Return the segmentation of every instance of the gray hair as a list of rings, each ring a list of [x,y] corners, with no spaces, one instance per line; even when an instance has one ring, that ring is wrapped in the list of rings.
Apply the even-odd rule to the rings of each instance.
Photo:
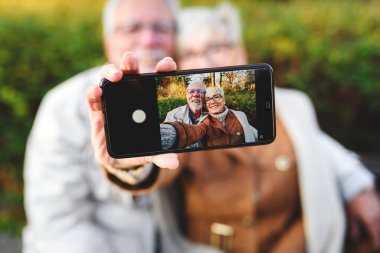
[[[206,89],[206,96],[211,93],[212,94],[220,94],[224,99],[224,91],[222,87],[210,87]]]
[[[113,32],[115,28],[114,19],[115,14],[120,4],[126,1],[131,1],[129,0],[108,0],[104,8],[103,13],[103,37],[106,37]],[[174,20],[176,20],[178,15],[179,9],[179,4],[178,0],[162,0],[166,3],[170,10],[173,16]]]
[[[178,28],[179,32],[178,37],[178,41],[179,45],[184,45],[190,41],[194,41],[194,34],[212,34],[216,31],[220,31],[226,35],[228,40],[227,42],[233,45],[238,45],[242,43],[241,23],[239,11],[234,7],[227,3],[223,3],[214,8],[196,7],[192,7],[184,9],[179,13],[178,20]]]
[[[200,80],[196,79],[195,80],[191,80],[188,85],[186,89],[189,89],[187,88],[191,85],[197,85],[197,84],[202,86],[203,89],[206,90],[206,86],[204,82]]]

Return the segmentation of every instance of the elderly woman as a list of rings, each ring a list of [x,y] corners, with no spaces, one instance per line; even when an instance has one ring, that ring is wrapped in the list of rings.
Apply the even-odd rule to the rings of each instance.
[[[321,131],[317,123],[312,105],[305,94],[289,89],[276,89],[276,140],[271,144],[262,146],[184,153],[179,156],[179,167],[175,170],[147,166],[120,170],[113,175],[118,178],[112,181],[119,186],[136,192],[157,190],[157,197],[151,208],[157,218],[159,244],[162,252],[216,252],[212,249],[202,250],[198,248],[199,244],[214,246],[233,253],[250,252],[343,252],[343,245],[345,237],[345,215],[343,207],[343,200],[347,203],[354,218],[366,227],[374,239],[374,246],[379,247],[379,201],[374,190],[374,178],[360,163],[357,158]],[[178,28],[179,34],[179,68],[217,67],[224,65],[235,65],[247,63],[242,44],[239,21],[234,19],[238,15],[231,15],[232,7],[220,9],[192,8],[182,12]],[[206,94],[207,105],[211,113],[203,123],[216,123],[222,135],[231,134],[228,130],[230,116],[238,118],[238,113],[224,107],[224,97],[220,91]],[[162,133],[167,135],[164,140],[174,140],[174,147],[177,133],[172,125],[162,124]],[[242,125],[245,140],[247,134],[242,121],[235,121]],[[183,128],[188,126],[174,123]]]
[[[197,125],[186,124],[186,123],[177,121],[173,122],[165,122],[165,124],[169,124],[172,126],[172,130],[166,130],[173,132],[173,135],[163,135],[163,138],[167,138],[162,142],[170,145],[166,148],[174,148],[172,147],[182,148],[186,147],[200,140],[202,140],[204,146],[211,146],[235,144],[257,141],[257,130],[250,125],[244,112],[228,109],[225,105],[224,90],[220,87],[206,88],[205,101],[209,116]],[[171,137],[171,141],[167,139]],[[175,128],[176,134],[174,133]]]

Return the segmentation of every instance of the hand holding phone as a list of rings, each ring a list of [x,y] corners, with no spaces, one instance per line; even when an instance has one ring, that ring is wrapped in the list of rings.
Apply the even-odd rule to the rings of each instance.
[[[102,90],[97,84],[87,90],[86,99],[89,107],[91,131],[91,139],[97,161],[103,165],[109,165],[118,168],[129,168],[152,162],[162,168],[175,169],[178,165],[178,159],[176,154],[167,154],[152,156],[148,156],[133,158],[119,159],[115,159],[109,156],[106,146],[106,141],[104,129],[104,121],[101,103]],[[101,77],[109,80],[113,82],[119,82],[124,74],[138,74],[138,62],[132,53],[128,52],[123,55],[119,66],[112,64],[103,67],[101,74]],[[158,63],[156,67],[156,72],[167,72],[176,70],[176,63],[170,58],[165,58]]]
[[[102,80],[102,108],[105,119],[105,132],[108,152],[112,158],[134,157],[171,152],[182,152],[220,148],[268,144],[275,139],[274,92],[272,78],[272,68],[267,64],[256,65],[233,66],[227,67],[191,70],[163,73],[150,73],[138,75],[124,75],[122,79],[116,83],[106,79]]]

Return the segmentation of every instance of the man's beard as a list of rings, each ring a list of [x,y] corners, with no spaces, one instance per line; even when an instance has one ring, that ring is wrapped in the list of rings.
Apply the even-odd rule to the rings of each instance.
[[[157,63],[165,57],[168,56],[167,52],[161,49],[137,49],[133,51],[139,63],[139,69],[141,73],[152,72],[154,72],[156,67]]]
[[[194,103],[192,100],[189,104],[190,109],[194,112],[197,111],[201,110],[203,106],[202,100],[200,99],[199,98],[199,103],[195,103],[196,100],[194,98]]]

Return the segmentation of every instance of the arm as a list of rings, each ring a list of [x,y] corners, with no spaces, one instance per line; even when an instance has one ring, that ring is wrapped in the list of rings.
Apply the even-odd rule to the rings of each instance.
[[[339,187],[343,195],[344,199],[348,202],[350,201],[361,192],[370,189],[374,189],[374,177],[372,173],[359,161],[358,156],[354,153],[346,149],[340,144],[325,133],[321,132],[320,136],[321,144],[325,153],[325,157],[327,157],[333,165],[335,175],[337,176]]]
[[[170,169],[176,169],[179,164],[177,154],[169,154],[123,159],[114,159],[110,157],[107,151],[104,129],[104,122],[101,107],[101,102],[102,88],[95,86],[87,90],[87,102],[89,109],[91,128],[91,137],[92,143],[95,153],[96,160],[103,166],[106,176],[113,183],[124,189],[132,191],[134,193],[142,193],[164,185],[171,181],[179,172]],[[122,57],[120,67],[112,64],[103,67],[101,76],[113,82],[119,81],[122,77],[124,73],[138,73],[138,63],[136,59],[130,52],[126,52]],[[156,71],[161,72],[176,70],[176,64],[171,58],[167,57],[160,61],[156,67]],[[128,180],[132,177],[126,174],[134,173],[134,171],[138,171],[142,172],[141,168],[150,169],[152,173],[144,173],[146,176],[138,178],[138,180]]]
[[[106,164],[104,166],[104,171],[107,178],[112,182],[116,184],[120,187],[136,194],[140,194],[145,193],[159,187],[167,185],[170,182],[177,176],[179,169],[170,171],[161,169],[152,163],[149,163],[131,168],[121,168],[117,169]],[[178,134],[175,127],[171,124],[167,123],[161,124],[160,123],[161,142],[163,150],[173,149],[177,147],[178,139]]]
[[[374,249],[380,249],[380,202],[379,197],[375,190],[374,183],[374,176],[359,160],[357,155],[347,150],[342,146],[330,137],[322,133],[321,140],[327,157],[329,157],[334,166],[338,181],[341,191],[347,203],[347,207],[350,220],[351,230],[351,235],[354,240],[360,238],[360,224],[366,230],[371,240]]]
[[[334,173],[337,185],[341,191],[343,198],[347,204],[348,210],[354,223],[360,222],[367,231],[375,248],[380,248],[380,201],[374,189],[374,176],[370,172],[359,160],[356,154],[346,149],[341,145],[319,129],[316,129],[320,146],[324,152],[324,158],[328,160]],[[302,93],[298,92],[297,97],[305,104],[297,109],[304,110],[303,115],[308,119],[303,123],[318,126],[314,108],[309,98]]]
[[[177,133],[177,141],[175,146],[178,148],[184,148],[189,146],[192,144],[196,143],[200,140],[204,138],[207,133],[207,125],[203,122],[196,125],[187,124],[183,122],[176,121],[174,122],[169,122],[163,123],[170,125],[174,127]]]
[[[143,165],[132,168],[123,169],[119,169],[111,167],[104,167],[104,172],[107,179],[112,183],[116,185],[121,189],[126,190],[130,192],[134,195],[138,195],[145,194],[154,190],[158,188],[167,186],[169,184],[177,177],[181,170],[181,167],[176,168],[178,169],[173,170],[161,168],[156,165],[152,163],[148,163]]]
[[[93,221],[93,202],[87,197],[90,192],[90,188],[85,179],[84,175],[86,167],[82,157],[83,143],[87,132],[86,123],[78,117],[69,115],[73,113],[78,114],[75,102],[67,103],[62,103],[55,98],[51,96],[43,101],[41,106],[28,141],[26,154],[24,174],[25,180],[25,207],[28,224],[24,234],[24,251],[32,253],[57,252],[71,252],[75,253],[98,252],[112,252],[105,231]],[[63,104],[67,104],[64,109]]]
[[[276,100],[279,106],[275,109],[281,112],[282,117],[287,118],[292,124],[303,125],[306,129],[310,129],[317,137],[318,144],[324,152],[323,156],[330,164],[341,192],[345,201],[349,201],[358,193],[363,190],[373,187],[374,181],[373,175],[361,163],[353,152],[349,151],[336,141],[322,131],[319,127],[319,125],[313,105],[311,101],[307,95],[299,91],[286,89],[276,88]],[[289,114],[293,113],[296,112],[297,116],[289,117]],[[286,110],[282,110],[285,109],[280,105],[286,105]]]

